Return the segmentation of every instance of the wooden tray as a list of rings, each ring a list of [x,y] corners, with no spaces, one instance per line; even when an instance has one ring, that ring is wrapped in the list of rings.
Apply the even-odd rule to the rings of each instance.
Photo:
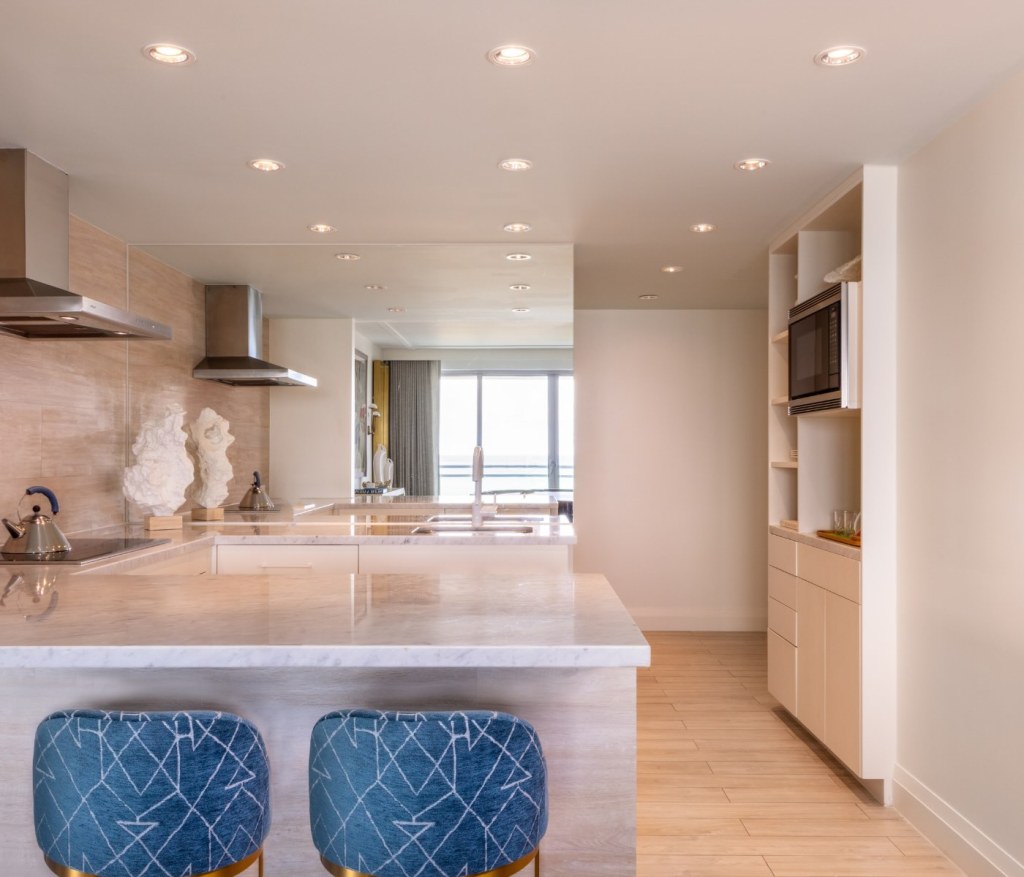
[[[833,531],[817,530],[815,534],[819,537],[846,544],[857,547],[861,547],[861,536],[859,532],[852,536],[845,536]]]

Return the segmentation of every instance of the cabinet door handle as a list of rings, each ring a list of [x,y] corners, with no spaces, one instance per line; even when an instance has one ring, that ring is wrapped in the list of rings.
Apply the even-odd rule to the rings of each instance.
[[[293,564],[271,564],[263,563],[258,566],[259,569],[267,570],[272,569],[313,569],[313,563]]]

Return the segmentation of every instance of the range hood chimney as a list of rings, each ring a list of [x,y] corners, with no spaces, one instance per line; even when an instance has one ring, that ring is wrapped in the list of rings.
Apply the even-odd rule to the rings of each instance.
[[[0,332],[28,338],[74,338],[97,337],[138,338],[167,340],[171,338],[170,327],[93,299],[69,292],[69,184],[66,174],[23,149],[0,149]]]
[[[206,287],[206,357],[193,368],[193,378],[212,380],[234,386],[294,386],[317,387],[317,379],[263,360],[262,343],[263,328],[261,292],[245,285],[215,285]]]

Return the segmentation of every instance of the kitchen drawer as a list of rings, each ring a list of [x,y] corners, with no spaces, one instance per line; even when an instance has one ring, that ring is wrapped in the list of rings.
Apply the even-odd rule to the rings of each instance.
[[[774,567],[769,567],[768,574],[768,596],[795,610],[797,607],[797,577],[782,571]]]
[[[324,572],[354,573],[358,571],[359,547],[354,545],[338,545],[281,544],[277,545],[217,545],[217,573],[223,575],[256,574],[296,574]]]
[[[799,645],[797,638],[797,613],[791,608],[773,599],[768,600],[768,628],[795,646]]]
[[[769,629],[767,636],[767,645],[768,665],[767,686],[770,694],[776,698],[782,706],[792,714],[796,715],[797,673],[797,660],[798,648]]]
[[[769,538],[768,559],[769,565],[793,575],[797,574],[797,542],[770,533]]]
[[[800,543],[797,547],[797,561],[800,578],[818,585],[823,588],[849,600],[860,603],[860,561]]]

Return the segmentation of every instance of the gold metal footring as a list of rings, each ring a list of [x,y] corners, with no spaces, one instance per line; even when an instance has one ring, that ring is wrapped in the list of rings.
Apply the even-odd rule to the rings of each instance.
[[[468,876],[472,877],[509,877],[522,869],[532,861],[534,862],[534,874],[539,876],[539,864],[540,858],[539,847],[519,859],[495,869]],[[335,877],[374,877],[371,875],[341,866],[321,856],[321,861],[325,869]]]
[[[258,860],[259,866],[258,877],[263,877],[263,852],[262,848],[239,862],[196,876],[197,877],[234,877],[244,871]],[[58,863],[44,855],[44,861],[51,871],[59,877],[97,877],[89,872],[84,872]]]

